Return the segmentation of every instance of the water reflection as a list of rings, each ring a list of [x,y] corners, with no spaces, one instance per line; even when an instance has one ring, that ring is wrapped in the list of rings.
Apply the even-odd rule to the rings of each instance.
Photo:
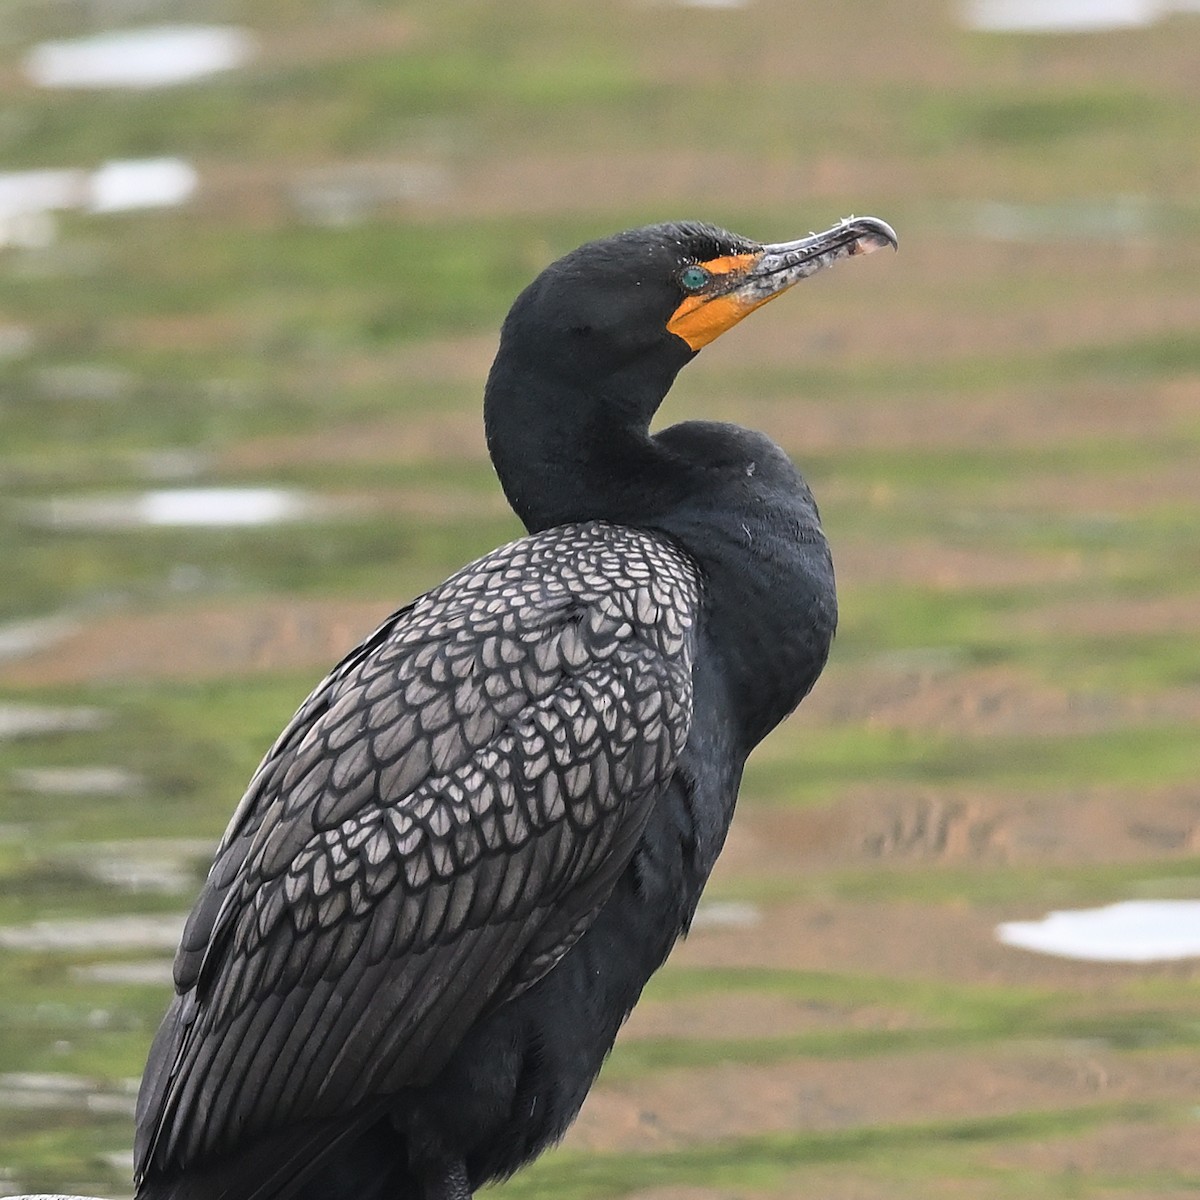
[[[121,1080],[114,1085],[78,1075],[44,1072],[0,1073],[0,1108],[19,1109],[49,1109],[63,1111],[76,1111],[133,1116],[138,1084],[136,1079]]]
[[[35,521],[60,529],[116,530],[143,527],[238,527],[271,525],[318,515],[322,507],[314,497],[295,489],[271,488],[212,487],[153,490],[133,495],[57,498],[31,509]]]
[[[997,936],[1003,943],[1040,953],[1084,960],[1108,962],[1143,962],[1170,961],[1200,956],[1200,900],[1148,900],[1123,902],[1095,909],[1055,911],[1038,921],[1009,922],[997,927]]]
[[[120,962],[111,962],[72,967],[70,972],[72,979],[84,983],[115,985],[151,986],[160,989],[169,989],[173,984],[173,969],[171,957],[157,959],[143,959]]]
[[[74,169],[46,169],[6,172],[0,173],[0,214],[5,216],[21,212],[47,211],[72,207],[81,204],[84,192],[85,172]]]
[[[52,213],[82,205],[86,192],[86,176],[83,171],[71,169],[0,172],[0,246],[45,247],[54,241],[56,228]]]
[[[253,55],[253,41],[248,32],[240,28],[210,25],[168,25],[100,34],[80,39],[45,42],[34,48],[25,59],[25,71],[35,85],[50,88],[152,88],[182,84],[244,65]]]
[[[179,158],[166,157],[140,160],[115,160],[106,163],[93,174],[89,182],[88,208],[95,213],[113,213],[140,209],[174,207],[183,204],[194,195],[198,182],[197,172],[191,164]]]
[[[192,164],[174,156],[148,159],[116,160],[105,163],[93,172],[81,169],[35,170],[0,172],[0,244],[35,248],[51,245],[57,233],[53,213],[77,209],[103,214],[180,206],[194,196],[199,178]]]
[[[1197,11],[1200,7],[1196,0],[1169,2],[1162,0],[967,0],[963,7],[963,23],[974,29],[991,32],[1076,33],[1147,26],[1174,12]]]
[[[693,931],[706,930],[749,928],[758,925],[762,919],[761,910],[756,906],[747,902],[735,901],[714,901],[701,901],[696,911],[692,926]]]
[[[42,920],[19,926],[0,927],[0,948],[31,951],[58,952],[123,950],[157,950],[174,952],[180,940],[187,914],[181,914],[126,915],[87,919]]]
[[[149,838],[109,843],[97,843],[65,848],[63,852],[78,869],[95,880],[130,892],[189,893],[195,890],[200,872],[193,869],[193,863],[202,862],[206,865],[214,850],[213,841],[206,839],[160,839]]]
[[[57,707],[34,705],[0,704],[0,740],[53,735],[57,734],[94,731],[104,728],[109,717],[103,710],[91,707]]]
[[[140,791],[143,785],[140,777],[121,767],[97,765],[74,767],[42,767],[14,769],[10,776],[13,786],[22,791],[43,795],[71,795],[118,796]]]

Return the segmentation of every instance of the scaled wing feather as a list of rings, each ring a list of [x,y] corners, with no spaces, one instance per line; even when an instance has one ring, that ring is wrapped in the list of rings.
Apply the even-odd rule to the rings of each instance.
[[[651,807],[669,780],[688,733],[698,581],[691,561],[662,538],[617,527],[589,523],[533,535],[488,554],[397,614],[342,662],[306,701],[260,766],[229,827],[188,925],[176,961],[177,998],[156,1039],[138,1104],[138,1173],[203,1159],[282,1122],[320,1118],[385,1092],[430,1081],[481,1010],[528,986],[553,966],[585,928],[624,868]]]

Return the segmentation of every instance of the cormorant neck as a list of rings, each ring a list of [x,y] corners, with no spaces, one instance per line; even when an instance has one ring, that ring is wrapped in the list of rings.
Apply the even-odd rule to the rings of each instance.
[[[502,348],[491,369],[485,391],[484,419],[488,450],[507,499],[530,533],[575,521],[606,520],[621,523],[636,517],[639,524],[670,503],[675,494],[673,457],[662,450],[649,435],[649,424],[688,355],[658,366],[639,360],[594,382],[556,378]]]

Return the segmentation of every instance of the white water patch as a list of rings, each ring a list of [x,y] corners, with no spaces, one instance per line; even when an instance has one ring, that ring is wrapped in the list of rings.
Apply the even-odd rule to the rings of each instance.
[[[141,959],[122,962],[99,963],[71,968],[71,978],[84,983],[147,986],[168,988],[173,985],[173,963],[170,956],[156,959]]]
[[[42,1109],[62,1111],[80,1111],[133,1116],[139,1081],[134,1079],[119,1081],[115,1087],[82,1076],[59,1073],[0,1073],[0,1107],[12,1109]]]
[[[48,169],[0,172],[0,218],[24,213],[60,210],[80,206],[85,196],[87,175],[84,171],[73,169]]]
[[[81,206],[86,195],[87,175],[81,170],[31,170],[0,173],[0,246],[14,246],[40,248],[50,245],[56,237],[55,212]]]
[[[110,32],[79,39],[44,42],[35,47],[25,58],[25,73],[34,84],[48,88],[100,89],[109,88],[149,89],[184,84],[245,65],[253,57],[254,41],[245,29],[227,26],[178,24]]]
[[[1199,0],[1064,0],[967,0],[963,7],[963,21],[969,28],[989,32],[1080,33],[1146,27],[1175,12],[1200,12]]]
[[[93,171],[74,169],[0,172],[0,245],[40,248],[52,245],[57,233],[55,213],[76,209],[105,214],[177,207],[192,199],[200,183],[194,166],[179,157],[164,157],[140,160],[112,160]]]
[[[174,951],[179,943],[187,917],[187,913],[175,914],[113,916],[104,918],[49,920],[37,921],[21,926],[0,927],[0,948],[49,952],[128,950]]]
[[[0,704],[0,740],[45,736],[68,733],[97,731],[108,724],[108,714],[101,709],[90,707],[55,707],[35,705]]]
[[[139,160],[114,160],[106,163],[91,175],[88,185],[87,207],[94,213],[112,213],[147,209],[176,207],[189,201],[197,191],[198,177],[195,167],[181,158],[165,157]]]
[[[64,847],[63,857],[83,873],[98,881],[130,892],[189,893],[197,887],[203,872],[194,868],[211,860],[215,846],[209,839],[160,839],[148,838],[106,843],[91,843]]]
[[[738,901],[702,901],[696,911],[692,925],[693,931],[710,930],[741,929],[752,928],[761,923],[762,914],[758,907],[750,903]]]
[[[123,767],[99,766],[25,768],[12,770],[10,777],[13,786],[20,790],[40,795],[72,795],[119,796],[142,791],[143,780]]]
[[[153,526],[253,526],[270,525],[298,519],[312,513],[314,505],[310,498],[298,491],[278,488],[189,488],[152,491],[144,494],[137,501],[138,523]]]
[[[212,487],[198,488],[157,489],[134,495],[60,498],[53,499],[31,510],[36,522],[60,529],[120,530],[143,527],[174,527],[219,528],[266,526],[303,519],[317,514],[322,508],[313,497],[301,491],[279,488]]]
[[[1088,961],[1142,963],[1178,960],[1200,956],[1200,900],[1139,900],[1123,902],[1095,909],[1055,911],[1038,921],[1008,922],[997,927],[997,937],[1003,943],[1040,953]]]

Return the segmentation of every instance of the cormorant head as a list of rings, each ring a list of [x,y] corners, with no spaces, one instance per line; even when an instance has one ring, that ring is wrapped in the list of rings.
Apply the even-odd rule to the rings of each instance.
[[[630,365],[644,372],[654,359],[672,375],[699,350],[746,315],[801,280],[840,259],[897,243],[889,225],[875,218],[848,218],[822,233],[784,243],[763,245],[709,224],[686,222],[659,224],[628,231],[580,246],[545,269],[516,300],[502,334],[502,350],[524,350],[536,358],[539,368],[565,380],[598,383],[607,376],[624,375]]]
[[[506,320],[485,391],[485,429],[491,458],[510,502],[530,531],[573,520],[626,519],[633,509],[644,514],[663,498],[661,447],[649,439],[650,424],[680,369],[702,348],[749,313],[800,280],[843,258],[897,243],[891,227],[874,218],[848,218],[828,230],[789,243],[760,244],[711,225],[686,222],[647,226],[583,245],[547,267],[517,298]]]

